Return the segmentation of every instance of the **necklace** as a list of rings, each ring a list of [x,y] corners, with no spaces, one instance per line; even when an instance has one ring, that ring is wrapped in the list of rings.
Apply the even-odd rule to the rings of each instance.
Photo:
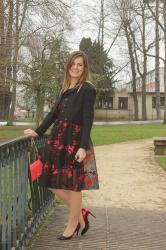
[[[77,87],[78,85],[78,83],[76,83],[74,87],[68,88],[69,89],[73,89]]]

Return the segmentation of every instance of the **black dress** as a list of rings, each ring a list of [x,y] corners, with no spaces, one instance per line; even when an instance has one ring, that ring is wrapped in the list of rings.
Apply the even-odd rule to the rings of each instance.
[[[47,147],[46,158],[44,166],[45,172],[45,186],[58,189],[63,189],[76,191],[96,189],[99,189],[98,176],[96,167],[96,163],[93,145],[91,140],[89,137],[89,147],[86,151],[86,156],[84,160],[80,163],[75,159],[75,155],[80,146],[81,137],[82,133],[82,125],[77,124],[72,122],[68,120],[63,119],[61,115],[63,111],[61,107],[65,105],[65,97],[72,98],[72,96],[77,89],[77,86],[74,91],[72,88],[68,90],[62,95],[61,100],[57,108],[58,114],[53,126],[47,143]]]

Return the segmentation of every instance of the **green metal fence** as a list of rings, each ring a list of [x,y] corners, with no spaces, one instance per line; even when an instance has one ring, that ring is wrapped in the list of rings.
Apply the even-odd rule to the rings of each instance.
[[[46,214],[48,210],[48,208],[52,206],[54,199],[54,195],[41,185],[41,179],[34,182],[31,181],[29,170],[29,165],[35,158],[35,152],[33,146],[32,148],[31,139],[26,137],[21,137],[14,140],[8,141],[0,144],[0,249],[5,250],[12,249],[22,249],[22,246],[26,246],[30,237],[31,237],[36,228],[40,223],[42,219]],[[42,155],[44,156],[47,137],[43,136],[44,137],[37,137],[35,140],[38,148]]]

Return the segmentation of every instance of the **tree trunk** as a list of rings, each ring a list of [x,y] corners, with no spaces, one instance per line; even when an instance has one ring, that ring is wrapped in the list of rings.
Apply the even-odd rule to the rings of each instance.
[[[0,86],[4,86],[5,82],[5,74],[6,70],[5,61],[5,25],[4,8],[4,4],[2,0],[0,2]]]
[[[41,120],[43,117],[44,102],[44,98],[42,94],[42,92],[40,88],[38,88],[36,94],[37,92],[36,97],[36,126],[39,126],[39,124]]]
[[[147,116],[146,101],[146,82],[147,68],[147,64],[146,66],[147,62],[147,58],[148,57],[144,56],[144,70],[142,80],[142,120],[147,120]]]
[[[133,51],[132,40],[131,42],[129,31],[128,33],[127,25],[129,24],[124,24],[125,27],[124,28],[127,41],[129,54],[130,59],[131,63],[132,79],[133,98],[134,104],[134,120],[139,120],[138,111],[138,101],[137,97],[136,80],[136,75],[135,62],[133,54],[134,54]]]
[[[6,86],[9,86],[10,89],[12,85],[11,81],[12,77],[12,53],[13,35],[13,10],[14,12],[13,0],[10,0],[9,5],[9,15],[7,28],[6,43]],[[10,109],[10,105],[7,105],[6,108],[6,118],[7,120],[9,115]],[[12,98],[11,96],[11,100],[12,102]],[[16,91],[15,89],[14,91]],[[13,94],[12,95],[13,97]]]
[[[101,0],[102,4],[101,5],[101,11],[102,15],[100,16],[102,16],[101,23],[101,45],[103,49],[104,45],[104,0]]]
[[[10,92],[10,86],[5,84],[6,70],[6,44],[5,37],[5,23],[4,6],[4,2],[1,0],[0,1],[0,93],[1,97],[0,110],[0,119],[2,119],[6,120],[7,118],[8,110],[10,106],[10,99],[11,101]]]
[[[13,85],[12,95],[11,102],[11,107],[9,113],[8,119],[7,122],[7,126],[12,126],[13,125],[14,115],[16,100],[16,85]]]
[[[18,47],[19,37],[16,38],[16,42],[17,50],[16,48],[13,60],[13,81],[14,79],[12,86],[13,87],[12,92],[11,106],[10,109],[7,122],[7,126],[9,126],[13,125],[14,115],[15,108],[16,102],[16,86],[17,72],[17,68],[18,52]]]
[[[7,73],[6,78],[6,83],[10,86],[11,86],[12,70],[12,50],[13,34],[13,7],[14,9],[13,4],[13,0],[10,0],[9,7],[9,18],[7,27],[6,44],[6,64],[7,70],[6,75]]]
[[[12,94],[11,105],[7,121],[7,126],[9,126],[13,125],[14,115],[15,108],[16,102],[16,89],[17,71],[17,63],[18,59],[19,43],[19,33],[18,29],[19,25],[19,3],[17,0],[16,9],[16,28],[14,40],[15,45],[14,49],[13,66],[13,77],[12,90]],[[10,74],[10,68],[8,71],[8,74]]]
[[[146,44],[145,29],[146,29],[145,24],[146,26],[145,19],[145,3],[142,7],[142,24],[143,28],[142,33],[142,37],[143,53],[143,66],[142,83],[142,120],[147,120],[147,116],[146,103],[146,83],[147,67],[147,61],[146,48]]]
[[[164,95],[165,99],[164,110],[164,124],[166,124],[166,0],[164,0],[164,8],[163,12],[164,22],[164,34],[165,50],[165,54],[164,69]]]
[[[155,85],[156,101],[156,116],[157,120],[160,120],[160,84],[159,67],[159,27],[158,23],[159,15],[159,0],[156,0],[156,18],[157,20],[155,22],[155,28],[156,38],[155,55],[156,53],[155,62]]]
[[[105,20],[103,19],[105,19],[104,14],[104,0],[100,0],[100,17],[98,31],[98,42],[102,47],[103,49],[104,43],[104,24]]]

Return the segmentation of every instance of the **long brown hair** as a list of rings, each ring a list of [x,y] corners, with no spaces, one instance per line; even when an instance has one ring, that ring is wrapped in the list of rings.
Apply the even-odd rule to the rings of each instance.
[[[67,63],[65,68],[64,79],[62,86],[61,92],[62,91],[66,91],[70,86],[71,82],[71,78],[69,74],[69,70],[72,65],[74,61],[77,57],[81,57],[83,58],[84,68],[83,73],[79,80],[78,85],[80,85],[80,88],[84,83],[85,81],[89,80],[89,68],[88,61],[87,57],[85,53],[81,51],[75,51],[73,52],[69,55]]]

